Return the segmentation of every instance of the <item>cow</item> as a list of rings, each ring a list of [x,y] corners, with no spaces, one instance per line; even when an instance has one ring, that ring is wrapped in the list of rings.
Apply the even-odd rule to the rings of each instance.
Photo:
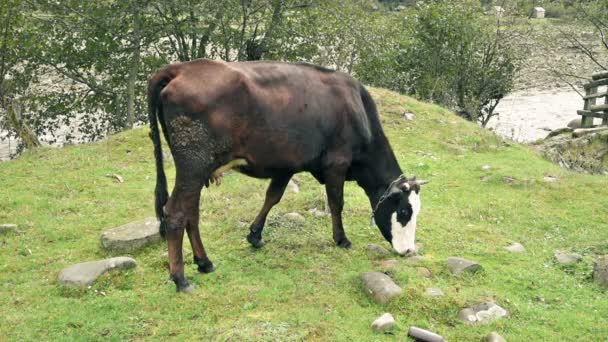
[[[310,172],[319,183],[324,184],[331,214],[334,241],[339,247],[348,248],[352,246],[344,231],[341,214],[343,207],[343,189],[345,181],[355,181],[365,192],[371,204],[373,218],[381,233],[399,255],[409,255],[415,252],[416,219],[420,209],[420,187],[426,182],[404,177],[389,143],[382,129],[374,101],[362,84],[346,74],[306,63],[262,62],[233,62],[199,59],[193,61],[168,65],[150,77],[148,87],[150,135],[153,142],[156,167],[155,210],[160,223],[160,233],[167,240],[170,275],[179,292],[189,292],[193,289],[184,277],[182,242],[185,229],[192,246],[194,261],[200,273],[209,273],[215,269],[204,248],[198,228],[200,195],[202,188],[219,181],[222,172],[233,169],[248,176],[270,180],[262,208],[251,224],[247,240],[255,249],[263,246],[262,232],[268,213],[280,200],[291,177],[298,172]],[[158,122],[172,154],[176,170],[175,184],[172,193],[168,194]]]

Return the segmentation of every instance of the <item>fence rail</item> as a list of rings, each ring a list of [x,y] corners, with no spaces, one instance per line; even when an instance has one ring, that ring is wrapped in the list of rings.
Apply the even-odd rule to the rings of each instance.
[[[584,109],[576,112],[582,116],[581,121],[581,128],[588,128],[592,127],[594,118],[602,118],[602,125],[608,125],[608,90],[600,92],[598,92],[598,88],[602,86],[608,86],[608,71],[601,71],[592,75],[592,81],[583,86],[585,90],[586,94],[583,98],[584,100]]]

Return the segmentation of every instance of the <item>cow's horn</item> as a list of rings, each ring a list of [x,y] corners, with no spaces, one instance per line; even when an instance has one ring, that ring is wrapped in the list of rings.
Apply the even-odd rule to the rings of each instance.
[[[418,180],[415,182],[419,185],[423,185],[429,183],[429,181],[427,180]]]

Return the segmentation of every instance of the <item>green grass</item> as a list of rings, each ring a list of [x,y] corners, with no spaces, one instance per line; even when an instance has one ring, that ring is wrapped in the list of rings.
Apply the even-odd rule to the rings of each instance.
[[[301,193],[288,193],[270,214],[264,236],[267,244],[262,250],[252,250],[244,239],[248,229],[238,222],[251,222],[261,206],[267,182],[234,173],[225,176],[222,186],[204,190],[201,203],[201,231],[206,248],[219,269],[208,275],[197,275],[186,241],[186,275],[197,288],[192,295],[177,294],[168,279],[165,244],[155,245],[134,254],[139,266],[127,272],[106,274],[88,289],[61,288],[56,279],[59,271],[70,264],[112,256],[100,248],[99,237],[105,229],[153,215],[154,162],[146,128],[132,130],[95,144],[40,149],[0,165],[0,223],[17,223],[25,233],[0,236],[0,340],[200,339],[209,340],[406,340],[408,326],[415,325],[435,331],[451,341],[477,341],[491,331],[497,331],[509,341],[597,341],[608,336],[608,293],[590,280],[593,256],[608,253],[608,177],[570,173],[544,160],[528,147],[509,143],[437,107],[383,90],[373,89],[383,123],[404,172],[432,181],[424,189],[417,238],[424,244],[425,266],[431,269],[434,277],[426,279],[401,260],[393,276],[406,295],[385,307],[374,303],[364,293],[358,274],[378,268],[378,262],[365,254],[365,244],[376,243],[389,247],[377,229],[369,226],[370,207],[362,190],[350,182],[346,188],[344,218],[347,233],[354,246],[351,251],[333,247],[329,218],[314,218],[306,210],[323,206],[323,189],[311,176],[300,173]],[[466,305],[493,299],[510,311],[512,317],[484,326],[466,326],[456,319],[458,311]],[[461,256],[481,262],[484,272],[460,278],[449,275],[444,262],[448,256]],[[384,312],[392,312],[399,326],[393,335],[373,334],[370,323]],[[573,267],[559,267],[551,257],[556,249],[581,253],[585,260]],[[284,221],[282,214],[296,210],[308,218],[303,225]],[[502,248],[516,240],[528,248],[525,254],[511,254]],[[447,296],[436,299],[424,297],[426,287],[441,287]],[[404,109],[417,114],[414,121],[402,120]],[[105,176],[114,172],[124,177],[124,184]],[[560,178],[555,184],[542,182],[546,174]],[[167,164],[168,174],[173,175],[173,167]]]

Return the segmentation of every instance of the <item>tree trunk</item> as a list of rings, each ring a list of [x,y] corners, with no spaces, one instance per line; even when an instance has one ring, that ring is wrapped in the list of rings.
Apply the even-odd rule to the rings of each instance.
[[[126,120],[124,128],[129,129],[133,127],[134,121],[135,85],[139,68],[140,60],[140,52],[141,36],[140,27],[139,4],[135,3],[133,6],[133,27],[132,44],[133,46],[131,64],[129,71],[127,87],[127,109]]]

